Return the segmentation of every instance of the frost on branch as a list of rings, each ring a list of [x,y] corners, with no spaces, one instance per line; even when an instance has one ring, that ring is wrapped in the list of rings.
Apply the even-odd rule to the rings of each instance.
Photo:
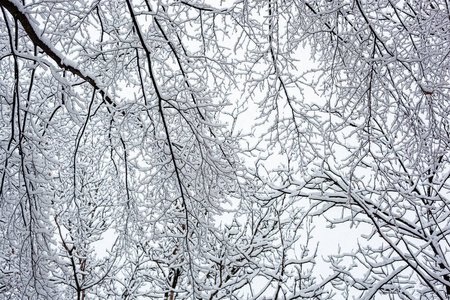
[[[317,299],[391,297],[397,299],[445,299],[450,295],[449,240],[449,152],[450,140],[448,80],[450,12],[445,1],[249,1],[68,1],[0,0],[0,296],[9,299],[140,299],[144,298],[183,299]],[[327,253],[314,233],[332,236],[342,228],[358,233],[352,250]],[[305,68],[308,51],[312,53],[314,64]]]

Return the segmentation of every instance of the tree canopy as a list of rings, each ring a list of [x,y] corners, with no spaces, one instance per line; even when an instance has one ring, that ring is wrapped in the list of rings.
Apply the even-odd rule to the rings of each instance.
[[[377,1],[347,0],[238,0],[230,1],[182,0],[0,0],[0,298],[9,299],[382,299],[447,299],[450,295],[450,96],[450,11],[448,1],[384,0]],[[314,235],[320,226],[321,236],[356,233],[353,249],[328,253]]]

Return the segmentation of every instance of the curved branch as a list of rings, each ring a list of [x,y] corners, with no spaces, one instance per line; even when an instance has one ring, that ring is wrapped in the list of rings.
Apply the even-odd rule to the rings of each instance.
[[[68,71],[89,83],[94,89],[98,91],[107,102],[114,107],[117,107],[116,103],[110,98],[105,90],[100,87],[94,75],[85,70],[81,70],[78,66],[77,63],[68,59],[50,43],[52,42],[44,36],[40,29],[33,25],[36,21],[31,19],[31,17],[26,15],[24,7],[19,2],[12,0],[0,0],[0,5],[7,9],[13,17],[21,23],[23,28],[35,46],[40,48],[61,68]]]

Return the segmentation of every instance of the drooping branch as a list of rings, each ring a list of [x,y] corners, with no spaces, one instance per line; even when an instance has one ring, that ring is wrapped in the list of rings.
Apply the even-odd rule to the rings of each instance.
[[[0,5],[7,9],[15,19],[19,20],[28,36],[34,44],[36,46],[43,50],[59,67],[70,72],[88,82],[94,89],[98,91],[107,102],[114,107],[118,107],[116,104],[111,98],[104,89],[101,88],[94,75],[85,70],[79,68],[76,62],[68,59],[52,45],[51,41],[44,36],[40,29],[33,25],[34,20],[29,20],[32,18],[26,15],[24,7],[19,2],[12,0],[0,0]]]

